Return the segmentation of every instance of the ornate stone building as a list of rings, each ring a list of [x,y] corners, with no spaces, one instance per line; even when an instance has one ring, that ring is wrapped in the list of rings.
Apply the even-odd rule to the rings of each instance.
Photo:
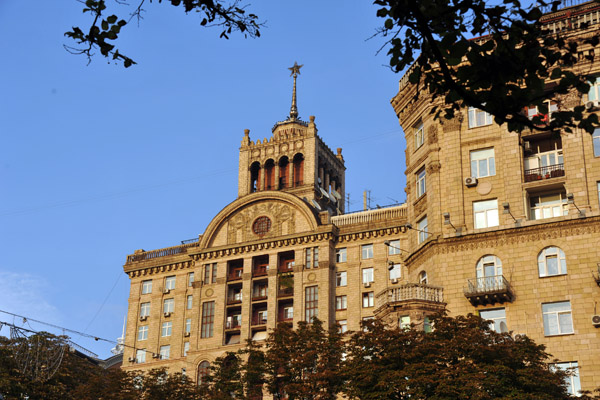
[[[124,269],[131,279],[131,287],[123,368],[128,370],[167,367],[200,379],[211,361],[229,350],[235,351],[248,339],[261,340],[280,322],[296,323],[317,316],[328,324],[339,323],[343,330],[359,330],[361,320],[377,316],[391,323],[430,329],[427,315],[445,308],[450,315],[477,313],[494,322],[494,329],[524,334],[545,345],[560,367],[576,367],[577,374],[571,378],[572,391],[600,387],[600,277],[600,133],[526,132],[519,135],[493,123],[488,114],[475,109],[462,110],[453,121],[434,121],[429,98],[414,102],[414,88],[404,76],[392,104],[406,135],[407,202],[401,206],[344,214],[345,168],[341,150],[332,153],[318,134],[314,116],[307,123],[297,118],[295,82],[300,66],[292,67],[294,94],[289,119],[274,125],[271,138],[253,141],[248,130],[243,135],[239,159],[238,198],[216,215],[198,240],[167,248],[150,251],[139,250],[128,256]],[[600,5],[588,3],[547,16],[548,29],[567,30],[586,20],[590,25],[573,33],[582,37],[599,34]],[[551,105],[550,109],[586,104],[587,113],[599,111],[600,77],[584,97],[568,96]],[[582,56],[579,70],[600,74],[599,65]],[[598,55],[598,49],[581,48],[582,53]]]

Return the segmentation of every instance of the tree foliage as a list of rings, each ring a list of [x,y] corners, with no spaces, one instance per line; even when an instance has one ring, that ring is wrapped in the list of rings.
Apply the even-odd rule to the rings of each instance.
[[[556,11],[562,2],[558,0],[547,2],[538,0],[525,6],[518,0],[506,0],[499,2],[480,0],[374,0],[378,7],[377,16],[386,19],[379,33],[386,38],[389,45],[390,67],[398,73],[413,65],[408,71],[410,82],[419,86],[416,97],[428,92],[434,99],[442,99],[442,105],[433,107],[436,117],[452,118],[455,112],[464,107],[474,107],[493,115],[497,124],[507,123],[508,130],[520,131],[525,128],[547,130],[561,128],[568,132],[578,126],[590,132],[599,124],[596,114],[584,114],[584,106],[577,106],[572,109],[559,106],[559,111],[552,114],[552,121],[544,121],[540,115],[530,120],[523,112],[525,107],[537,106],[541,114],[548,114],[548,101],[560,101],[560,96],[573,91],[580,94],[587,92],[589,75],[574,72],[582,44],[594,47],[599,43],[599,35],[580,41],[569,37],[569,32],[552,33],[544,29],[540,20],[544,11]],[[593,53],[585,55],[585,61],[593,62]]]
[[[125,13],[130,15],[123,17],[107,12],[107,0],[77,0],[85,5],[82,12],[91,15],[92,21],[88,28],[73,27],[71,31],[66,31],[65,36],[75,41],[75,46],[64,46],[70,53],[86,55],[90,61],[94,51],[99,50],[104,57],[121,62],[127,68],[136,63],[133,59],[119,51],[116,47],[115,42],[121,33],[122,29],[130,23],[132,19],[141,20],[146,0],[136,0],[134,8],[129,8]],[[230,34],[237,31],[248,37],[259,37],[262,24],[255,14],[247,13],[244,6],[237,0],[165,0],[165,2],[177,7],[182,7],[185,13],[195,12],[200,14],[200,26],[216,26],[222,29],[219,37],[228,39]],[[124,1],[120,0],[108,1],[110,4],[123,7],[130,5]],[[148,3],[162,3],[163,0],[148,0]]]

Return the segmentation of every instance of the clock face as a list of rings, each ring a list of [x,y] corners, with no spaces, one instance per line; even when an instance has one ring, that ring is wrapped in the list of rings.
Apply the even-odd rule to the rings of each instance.
[[[254,222],[252,226],[252,229],[253,233],[259,236],[263,236],[270,231],[271,227],[271,221],[268,217],[264,216],[259,216]]]

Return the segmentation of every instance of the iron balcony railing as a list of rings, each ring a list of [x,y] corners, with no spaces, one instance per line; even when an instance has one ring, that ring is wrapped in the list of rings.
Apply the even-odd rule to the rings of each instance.
[[[378,308],[387,304],[405,301],[424,301],[438,303],[443,303],[443,288],[424,284],[410,283],[406,283],[395,288],[389,288],[378,294],[376,298],[376,306]]]
[[[239,329],[241,326],[241,317],[237,318],[231,319],[226,322],[226,329]]]
[[[266,325],[267,323],[267,317],[261,316],[253,316],[251,324],[252,326],[261,325]]]
[[[176,246],[160,249],[149,251],[144,251],[127,256],[127,263],[147,260],[156,258],[168,256],[184,253],[186,253],[188,248],[194,247],[198,247],[199,243],[196,238],[196,241]]]
[[[500,275],[491,276],[468,279],[467,283],[467,287],[465,289],[465,295],[475,295],[497,293],[503,292],[507,292],[511,291],[511,286],[504,276]]]
[[[548,179],[557,177],[561,177],[565,175],[564,164],[557,164],[553,165],[530,169],[524,171],[524,178],[525,182],[530,182],[544,179]]]

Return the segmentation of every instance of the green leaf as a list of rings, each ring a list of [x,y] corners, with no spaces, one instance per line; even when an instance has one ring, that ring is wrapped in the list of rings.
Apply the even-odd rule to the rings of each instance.
[[[108,23],[113,24],[117,21],[118,17],[116,15],[112,15],[108,17],[106,18],[108,19],[106,19]]]

